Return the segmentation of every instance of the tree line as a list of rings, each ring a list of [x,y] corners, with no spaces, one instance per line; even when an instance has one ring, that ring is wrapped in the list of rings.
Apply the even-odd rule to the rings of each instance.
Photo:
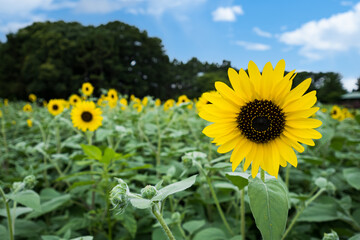
[[[77,91],[83,82],[91,82],[97,90],[96,94],[100,94],[100,89],[114,88],[123,94],[134,94],[140,97],[150,95],[163,99],[176,98],[180,95],[185,94],[191,98],[199,97],[205,91],[214,90],[214,83],[219,80],[228,84],[227,69],[232,66],[230,61],[223,60],[222,64],[202,62],[195,57],[186,62],[175,60],[170,60],[166,54],[161,39],[154,37],[149,37],[146,31],[141,31],[136,27],[117,21],[98,26],[83,26],[79,23],[59,21],[55,22],[38,22],[7,35],[7,41],[0,44],[0,97],[14,99],[26,99],[30,92],[46,99],[57,98],[65,98]],[[341,83],[341,75],[333,72],[319,73],[299,72],[294,80],[294,86],[310,76],[313,80],[310,90],[316,89],[318,98],[321,102],[330,103],[338,101],[341,95],[346,92]]]

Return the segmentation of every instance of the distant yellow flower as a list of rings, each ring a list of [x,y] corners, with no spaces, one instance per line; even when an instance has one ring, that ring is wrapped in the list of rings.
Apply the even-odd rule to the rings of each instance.
[[[186,95],[182,95],[180,96],[179,97],[177,103],[177,105],[181,105],[179,104],[190,102],[190,98],[189,100],[188,97]]]
[[[340,107],[336,105],[334,105],[331,110],[330,113],[330,115],[333,119],[341,121],[345,118],[343,113]]]
[[[8,99],[4,99],[4,105],[7,106],[8,106],[9,99],[8,101]]]
[[[157,107],[161,105],[161,100],[160,99],[156,99],[155,102],[155,106],[157,106]]]
[[[133,109],[134,108],[138,111],[136,112],[141,112],[143,108],[144,107],[140,104],[142,103],[136,103],[133,105]]]
[[[31,112],[32,110],[32,106],[30,104],[26,104],[25,106],[24,104],[23,111],[26,112]]]
[[[354,118],[354,115],[350,112],[348,108],[343,108],[342,111],[345,118]]]
[[[47,103],[48,104],[46,100],[42,100],[44,101],[42,102],[44,107],[47,107]]]
[[[214,123],[204,128],[203,133],[209,137],[214,138],[213,142],[220,146],[217,151],[221,154],[232,151],[231,158],[233,172],[245,158],[244,171],[251,165],[252,178],[256,176],[260,168],[277,178],[280,165],[284,167],[288,162],[295,167],[297,166],[297,158],[293,149],[299,152],[303,152],[304,148],[299,142],[312,146],[316,143],[311,139],[318,139],[323,136],[314,129],[320,126],[322,122],[316,119],[307,118],[320,109],[313,106],[317,100],[315,91],[305,94],[311,83],[311,78],[307,79],[291,90],[294,74],[294,70],[284,76],[285,60],[280,60],[274,70],[270,62],[267,63],[261,73],[255,63],[250,61],[248,65],[248,74],[242,69],[238,72],[229,67],[228,74],[232,88],[221,82],[216,82],[215,87],[220,94],[221,98],[213,97],[209,99],[211,103],[203,107],[198,115],[202,118]]]
[[[135,97],[135,95],[133,94],[131,94],[130,99],[130,101],[134,101]]]
[[[69,109],[70,107],[70,102],[63,99],[59,99],[61,100],[64,107],[65,108]]]
[[[121,100],[120,98],[121,110],[125,110],[128,105],[128,101],[124,98],[122,98]]]
[[[51,99],[48,104],[47,106],[48,110],[51,114],[55,116],[63,112],[64,108],[64,104],[62,100],[58,99]]]
[[[148,97],[144,97],[142,101],[142,104],[144,107],[147,106],[149,100]]]
[[[210,103],[209,98],[213,98],[211,97],[217,98],[215,97],[221,98],[221,95],[216,91],[211,91],[203,93],[197,102],[196,105],[197,110],[200,111],[202,107],[208,105],[206,104],[211,104],[211,101]]]
[[[74,106],[78,103],[82,101],[80,97],[81,96],[79,96],[76,94],[72,94],[69,99],[70,104],[73,106]]]
[[[322,108],[321,111],[325,113],[328,111],[326,108]]]
[[[16,124],[16,121],[14,120],[13,119],[11,123],[14,125]]]
[[[101,109],[96,107],[95,103],[88,101],[84,101],[79,103],[72,109],[71,113],[71,117],[74,128],[75,127],[85,132],[85,131],[89,130],[90,131],[94,131],[99,128],[102,124],[103,117],[101,115],[102,113]]]
[[[27,119],[27,124],[29,128],[30,126],[30,129],[33,125],[33,123],[31,119]]]
[[[117,105],[117,100],[113,100],[107,97],[108,103],[108,104],[110,107],[111,108],[115,108]]]
[[[35,94],[30,94],[29,96],[29,100],[32,102],[35,102],[37,98]]]
[[[87,82],[85,83],[83,83],[82,88],[82,93],[86,96],[90,96],[93,92],[94,88],[91,83]]]
[[[3,113],[0,109],[0,118],[4,117],[3,116]]]
[[[132,101],[136,103],[137,103],[141,104],[141,100],[140,99],[135,97]]]
[[[164,107],[163,105],[165,111],[169,110],[171,108],[175,105],[175,100],[173,99],[169,99],[164,103]]]
[[[107,94],[108,101],[113,101],[117,102],[119,98],[118,95],[117,91],[114,89],[110,89]]]

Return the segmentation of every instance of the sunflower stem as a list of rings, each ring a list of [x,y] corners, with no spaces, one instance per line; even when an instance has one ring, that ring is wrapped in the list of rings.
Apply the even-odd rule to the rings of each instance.
[[[245,240],[246,235],[245,224],[245,200],[244,202],[245,196],[245,191],[244,187],[241,191],[241,204],[240,202],[241,206],[241,236],[242,240]]]
[[[322,187],[317,193],[305,202],[304,207],[302,207],[298,209],[296,214],[292,220],[289,226],[286,230],[282,238],[282,240],[284,240],[291,230],[295,224],[297,220],[300,216],[301,214],[306,208],[309,205],[325,191],[324,187],[323,189]]]
[[[209,187],[211,193],[218,211],[219,214],[225,226],[231,235],[233,236],[234,234],[227,221],[222,210],[217,197],[210,178],[202,167],[200,163],[195,164],[198,166],[199,170],[205,177]]]
[[[286,169],[285,182],[288,189],[289,189],[289,181],[290,171],[291,165],[288,165]]]
[[[265,184],[265,172],[262,168],[261,171],[261,179]]]
[[[7,215],[8,223],[9,238],[10,240],[14,240],[13,229],[12,223],[12,219],[9,206],[8,201],[3,190],[1,186],[0,187],[0,193],[2,197],[5,204],[6,211]]]
[[[56,125],[56,141],[57,153],[58,155],[61,151],[61,142],[60,133],[58,125]]]
[[[152,207],[152,212],[160,224],[166,234],[168,238],[168,239],[173,240],[175,240],[175,238],[172,233],[170,229],[165,222],[165,221],[160,213],[157,209],[156,204]]]

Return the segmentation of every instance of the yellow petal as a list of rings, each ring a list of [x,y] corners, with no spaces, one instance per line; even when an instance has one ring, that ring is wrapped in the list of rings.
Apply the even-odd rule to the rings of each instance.
[[[279,147],[280,155],[288,162],[292,165],[292,166],[297,167],[297,158],[295,153],[291,147],[287,144],[281,140],[277,142],[277,146]]]
[[[255,94],[259,94],[260,83],[261,75],[259,70],[257,66],[253,61],[249,61],[248,67],[248,71],[250,79],[253,84],[255,92]]]
[[[240,137],[241,133],[236,129],[231,132],[225,135],[220,135],[214,138],[215,139],[211,142],[218,144],[216,145],[221,145],[227,142],[236,137]]]
[[[278,177],[279,165],[280,159],[280,155],[279,151],[276,146],[275,141],[271,141],[270,144],[270,145],[272,152],[272,162],[273,166],[274,174],[273,176]]]
[[[221,109],[224,109],[225,111],[238,112],[240,111],[240,108],[238,104],[235,104],[231,101],[227,100],[222,97],[219,97],[213,94],[209,93],[204,93],[204,97],[210,102],[216,106]]]
[[[243,137],[236,136],[235,137],[228,141],[223,144],[217,149],[218,153],[226,153],[234,149],[235,147],[242,139],[241,138]]]
[[[233,131],[237,127],[237,123],[235,122],[231,122],[229,123],[215,123],[208,126],[204,128],[202,132],[207,136],[210,137],[215,137],[221,134],[221,135],[225,133],[226,134],[227,134]]]
[[[278,81],[282,79],[283,79],[284,75],[285,67],[285,63],[284,59],[281,59],[277,64],[275,67],[274,72],[274,81]]]
[[[291,78],[293,75],[295,70],[293,70],[293,71],[289,73],[280,81],[273,87],[273,92],[272,94],[274,98],[274,102],[281,107],[284,101],[285,96],[289,93],[292,85],[292,81]]]
[[[302,138],[306,138],[319,139],[322,137],[321,133],[313,129],[298,129],[285,126],[285,131],[287,131],[294,135],[294,136],[298,136]]]
[[[239,108],[245,103],[231,88],[224,83],[219,81],[217,82],[215,82],[215,87],[217,90],[222,96],[224,98],[232,103]]]
[[[261,80],[261,83],[259,89],[260,95],[261,95],[263,99],[265,99],[269,100],[271,96],[270,95],[272,87],[273,77],[273,68],[270,62],[269,62],[267,63],[266,63],[263,69]]]
[[[314,107],[312,108],[298,111],[290,112],[286,113],[286,120],[291,120],[301,118],[306,118],[311,116],[316,113],[319,109],[319,107]]]
[[[229,68],[228,71],[228,76],[231,84],[234,90],[238,97],[239,97],[245,102],[250,101],[244,93],[244,89],[242,89],[240,76],[239,75],[233,68]]]
[[[287,137],[283,134],[281,135],[279,140],[281,140],[286,143],[300,153],[301,153],[306,149],[303,146],[296,141],[292,140],[292,139]]]
[[[290,120],[286,120],[286,125],[293,128],[302,128],[300,129],[307,128],[316,128],[322,125],[322,123],[321,121],[317,119],[300,118],[298,119]]]
[[[252,159],[248,156],[251,154],[247,154],[245,157],[245,162],[243,167],[244,173],[247,170],[250,165],[252,161]],[[249,149],[249,153],[253,152],[251,151],[256,151],[256,144],[249,141],[248,147]]]
[[[250,80],[248,75],[247,74],[244,70],[245,69],[240,69],[239,72],[240,81],[241,89],[243,90],[242,94],[244,94],[245,100],[247,102],[251,101],[255,99],[255,95],[253,94],[254,90],[254,88]]]
[[[297,141],[305,144],[311,146],[315,146],[315,144],[313,140],[308,138],[303,138],[296,136],[295,136],[292,134],[286,131],[284,131],[283,134],[287,137],[295,141]]]
[[[285,103],[283,107],[286,107],[286,105],[295,100],[299,99],[308,89],[312,81],[311,78],[309,78],[300,83],[300,84],[290,91],[290,93],[286,96]]]
[[[317,99],[316,96],[316,91],[312,91],[312,92],[306,94],[299,99],[295,101],[293,101],[285,107],[283,107],[284,112],[292,112],[306,109],[310,108],[315,104]]]
[[[235,122],[236,120],[235,118],[228,116],[224,117],[220,117],[212,114],[205,111],[200,111],[199,114],[200,117],[207,121],[212,122]]]

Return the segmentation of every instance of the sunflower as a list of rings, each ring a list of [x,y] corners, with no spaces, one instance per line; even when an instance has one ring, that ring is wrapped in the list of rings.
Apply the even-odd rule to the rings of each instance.
[[[117,100],[113,100],[107,97],[108,104],[110,107],[111,108],[115,108],[117,105]]]
[[[3,116],[3,113],[0,109],[0,118],[4,117]]]
[[[31,102],[35,102],[37,98],[35,94],[29,94],[29,99]]]
[[[101,116],[102,112],[100,108],[97,108],[94,102],[86,101],[84,101],[79,103],[72,109],[71,113],[71,117],[74,128],[75,127],[85,132],[85,131],[89,130],[90,131],[94,131],[102,125],[102,123],[103,117]]]
[[[298,142],[313,146],[313,139],[318,139],[322,137],[320,133],[313,129],[318,127],[323,123],[316,119],[307,118],[320,109],[313,106],[317,100],[315,91],[305,94],[311,83],[311,78],[307,79],[291,90],[293,80],[295,76],[293,71],[284,76],[285,60],[280,60],[274,70],[270,62],[266,64],[261,74],[254,62],[250,61],[248,67],[249,76],[242,68],[239,73],[229,67],[228,74],[233,90],[222,82],[216,82],[215,87],[220,94],[222,98],[209,97],[211,103],[201,109],[199,116],[206,120],[214,123],[204,128],[203,133],[208,136],[214,138],[213,142],[221,146],[217,149],[220,154],[232,151],[231,158],[233,172],[245,158],[244,171],[252,164],[252,177],[256,176],[260,167],[271,175],[277,177],[280,165],[284,167],[289,163],[296,167],[297,159],[294,149],[299,152],[304,152],[304,147]]]
[[[63,112],[64,108],[64,105],[62,100],[56,99],[51,99],[48,104],[47,106],[48,110],[51,114],[55,116]]]
[[[119,101],[121,105],[121,110],[125,110],[128,105],[128,101],[124,98],[121,98],[123,99],[119,99],[121,100]]]
[[[114,89],[110,89],[107,94],[108,101],[116,101],[114,102],[118,101],[119,98],[118,95],[117,91]]]
[[[136,109],[138,113],[142,111],[143,107],[141,104],[142,103],[136,103],[133,105],[133,109],[134,107]]]
[[[354,118],[354,115],[350,112],[348,108],[344,108],[343,107],[342,112],[344,116],[344,118]]]
[[[160,99],[156,99],[155,102],[155,106],[157,107],[161,105],[161,100]]]
[[[340,121],[342,121],[345,117],[340,107],[336,105],[334,105],[331,110],[330,112],[330,116],[334,119]]]
[[[80,97],[81,96],[79,96],[76,94],[72,94],[69,99],[70,104],[73,106],[74,106],[78,103],[82,101]]]
[[[179,104],[190,102],[190,98],[189,100],[188,97],[186,95],[182,95],[178,97],[177,105],[181,105]]]
[[[144,107],[147,106],[149,99],[148,97],[144,97],[142,100],[142,104]]]
[[[47,103],[48,104],[46,100],[42,100],[44,101],[42,102],[44,107],[47,107]]]
[[[24,104],[23,111],[26,112],[31,112],[32,110],[32,106],[30,104],[26,104],[25,106]]]
[[[4,106],[8,106],[9,99],[8,101],[8,99],[4,99]]]
[[[30,126],[30,129],[33,125],[33,123],[31,119],[27,119],[27,124],[29,128]]]
[[[94,88],[91,83],[87,82],[85,83],[83,83],[82,86],[82,93],[86,96],[90,96],[93,92]]]
[[[175,104],[175,100],[173,99],[168,99],[164,104],[164,110],[166,111],[173,107]]]

